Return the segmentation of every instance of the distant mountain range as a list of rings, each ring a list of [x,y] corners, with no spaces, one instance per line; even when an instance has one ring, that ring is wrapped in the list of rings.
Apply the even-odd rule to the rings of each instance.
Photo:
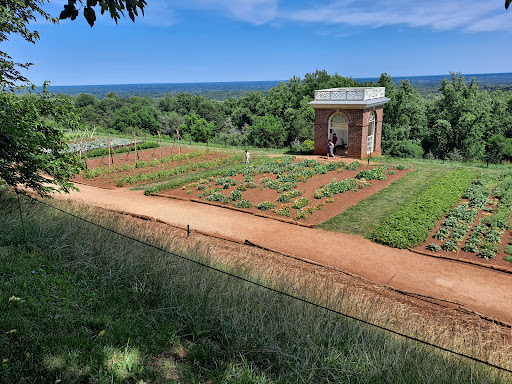
[[[273,81],[216,82],[200,83],[166,83],[144,84],[92,85],[66,86],[51,86],[50,90],[54,93],[61,93],[71,95],[77,95],[83,93],[91,94],[102,99],[107,93],[112,92],[122,97],[139,96],[148,96],[154,98],[164,97],[166,93],[175,94],[181,92],[191,93],[218,100],[224,100],[230,97],[239,97],[250,91],[260,91],[264,93],[278,84],[280,80]],[[469,74],[465,76],[468,82],[473,77],[480,82],[483,89],[494,90],[499,89],[512,90],[512,73],[495,73],[493,74]],[[408,80],[422,95],[435,93],[439,90],[440,82],[445,78],[450,78],[450,75],[434,75],[426,76],[393,77],[395,83],[399,85],[400,80]],[[354,78],[361,82],[371,81],[375,82],[379,78]]]

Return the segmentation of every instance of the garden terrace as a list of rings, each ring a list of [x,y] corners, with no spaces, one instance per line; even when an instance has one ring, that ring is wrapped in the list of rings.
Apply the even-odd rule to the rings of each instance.
[[[207,169],[217,168],[224,165],[240,162],[242,159],[241,155],[235,155],[229,156],[222,153],[207,150],[184,153],[180,155],[174,154],[168,156],[152,158],[148,156],[146,161],[141,159],[130,162],[121,163],[110,166],[100,166],[90,169],[85,170],[74,180],[80,183],[98,186],[105,188],[111,188],[150,182],[163,181],[174,176]]]
[[[194,181],[179,188],[166,188],[165,185],[148,188],[145,193],[163,196],[201,201],[244,210],[259,215],[311,225],[315,225],[339,213],[344,209],[371,195],[406,174],[405,167],[371,167],[355,162],[347,164],[342,161],[334,161],[325,163],[310,159],[295,161],[294,157],[286,156],[259,164],[227,169],[215,175]]]
[[[507,172],[500,175],[491,175],[485,174],[475,179],[463,195],[462,199],[457,206],[448,213],[446,217],[442,219],[423,245],[416,248],[419,252],[422,248],[445,257],[457,258],[495,267],[500,267],[512,270],[512,265],[507,257],[512,251],[507,244],[511,241],[509,228],[511,215],[512,173]]]

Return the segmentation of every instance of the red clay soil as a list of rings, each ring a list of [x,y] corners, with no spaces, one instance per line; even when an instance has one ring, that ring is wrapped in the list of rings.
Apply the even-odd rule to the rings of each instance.
[[[339,194],[333,196],[334,202],[326,204],[323,208],[311,214],[305,219],[300,219],[296,221],[298,224],[304,223],[310,225],[316,225],[330,218],[339,214],[350,206],[354,205],[381,190],[405,175],[412,170],[396,170],[395,175],[386,175],[386,180],[373,180],[367,181],[370,185],[356,191],[349,191]],[[334,171],[329,171],[327,174],[317,175],[304,182],[300,182],[296,189],[302,192],[301,197],[305,197],[312,201],[309,205],[324,203],[328,198],[316,199],[313,197],[313,193],[322,186],[330,183],[334,177],[339,181],[349,178],[354,179],[355,175],[361,170],[376,168],[373,166],[361,166],[358,170],[354,171],[342,169],[342,172]],[[280,194],[275,190],[267,188],[263,189],[259,186],[256,188],[252,188],[242,192],[243,198],[248,200],[254,205],[266,201],[275,202],[277,210],[283,203],[276,201]],[[177,197],[183,199],[201,199],[206,202],[204,199],[199,197],[202,191],[198,191],[195,187],[185,190],[181,188],[169,191],[162,191],[158,195],[162,196]],[[280,219],[285,219],[292,220],[298,209],[291,208],[289,217],[276,214],[271,210],[267,210],[263,211],[253,207],[243,210]],[[271,174],[263,174],[255,176],[255,182],[259,185],[260,180],[265,177],[275,179],[277,175]],[[230,177],[238,181],[238,185],[242,184],[243,175]],[[223,194],[229,195],[235,187],[221,190]],[[226,205],[218,203],[212,205],[233,207],[233,203]],[[290,206],[297,197],[285,204]]]
[[[137,175],[141,173],[150,173],[158,171],[158,170],[174,168],[178,166],[211,160],[228,156],[219,152],[212,152],[200,157],[188,159],[185,161],[174,161],[148,167],[132,169],[125,171],[120,171],[112,173],[106,173],[91,179],[86,179],[79,175],[74,178],[73,182],[81,184],[85,184],[110,189],[118,188],[115,184],[115,180],[121,177]],[[130,159],[126,160],[126,153],[120,162],[116,158],[116,165],[123,165],[127,163],[133,164],[136,160],[134,153],[130,153]],[[152,154],[152,150],[148,150],[146,156],[140,155],[139,159],[150,161],[150,160],[160,158],[158,153]],[[177,149],[172,150],[174,151],[162,152],[162,157],[178,155]],[[103,165],[100,165],[100,159],[94,159],[95,161],[92,165],[107,167],[108,159],[104,158]],[[184,150],[182,149],[181,154],[182,154],[194,151],[190,149]]]
[[[149,149],[141,151],[137,151],[137,155],[133,152],[114,154],[111,157],[111,164],[116,165],[129,163],[132,164],[138,160],[151,160],[157,158],[165,157],[192,152],[195,150],[188,148],[181,148],[181,150],[177,147],[162,147],[161,151],[157,148]],[[95,168],[101,166],[109,166],[109,160],[107,156],[88,159],[86,163],[88,168]]]
[[[454,307],[505,323],[512,324],[512,274],[492,270],[482,267],[450,260],[434,258],[418,254],[408,250],[398,250],[379,245],[360,237],[341,233],[334,233],[295,225],[214,206],[154,196],[147,197],[140,191],[131,191],[127,189],[107,190],[85,185],[80,187],[81,192],[74,192],[61,198],[78,200],[88,204],[124,212],[152,217],[175,226],[186,228],[188,224],[194,230],[243,243],[247,241],[263,247],[355,275],[405,293],[452,303]]]

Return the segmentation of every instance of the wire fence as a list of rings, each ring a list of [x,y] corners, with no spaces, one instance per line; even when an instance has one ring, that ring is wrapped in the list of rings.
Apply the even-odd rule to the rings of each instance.
[[[206,264],[188,257],[173,252],[158,246],[117,231],[74,214],[41,200],[31,197],[32,200],[39,203],[84,222],[102,229],[129,240],[143,245],[188,262],[244,282],[269,291],[326,311],[389,333],[436,349],[447,353],[473,361],[498,370],[512,374],[512,370],[499,366],[478,358],[446,348],[424,340],[391,329],[345,313],[274,288],[265,285]]]

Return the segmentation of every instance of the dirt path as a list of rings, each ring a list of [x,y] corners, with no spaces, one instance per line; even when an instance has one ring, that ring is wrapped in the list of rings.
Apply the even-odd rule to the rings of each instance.
[[[431,258],[405,250],[398,250],[378,245],[362,238],[346,234],[329,232],[294,225],[213,206],[159,197],[144,197],[141,191],[131,191],[126,189],[108,190],[79,184],[80,193],[74,192],[61,198],[72,199],[97,206],[155,217],[165,222],[182,227],[189,225],[191,229],[241,241],[248,240],[255,244],[341,270],[390,287],[416,294],[454,302],[464,308],[512,325],[512,275],[454,261]]]

